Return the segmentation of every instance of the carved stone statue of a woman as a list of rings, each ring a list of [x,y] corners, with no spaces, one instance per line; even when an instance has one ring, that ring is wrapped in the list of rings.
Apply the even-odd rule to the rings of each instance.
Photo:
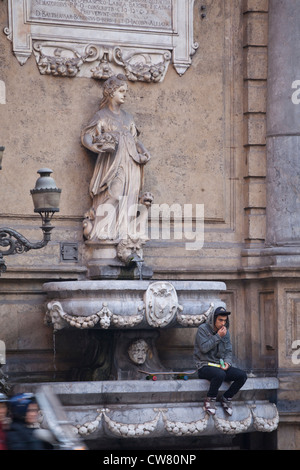
[[[103,97],[98,111],[87,126],[83,129],[81,137],[82,144],[90,150],[98,154],[92,178],[90,184],[90,193],[92,200],[92,207],[86,216],[84,224],[84,235],[87,240],[97,242],[105,240],[122,240],[130,238],[136,238],[136,223],[137,207],[142,186],[144,165],[149,161],[150,155],[138,139],[139,133],[132,117],[129,113],[120,108],[124,102],[128,88],[126,76],[120,75],[111,77],[104,82],[103,89]],[[152,202],[144,198],[142,203],[146,205]]]

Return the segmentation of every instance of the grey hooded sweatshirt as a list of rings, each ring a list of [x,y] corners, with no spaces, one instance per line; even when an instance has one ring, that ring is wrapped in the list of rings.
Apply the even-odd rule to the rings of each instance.
[[[232,366],[232,346],[229,331],[228,332],[229,323],[228,319],[226,324],[227,332],[223,338],[219,336],[214,329],[214,312],[211,312],[205,322],[200,325],[196,335],[194,351],[194,358],[196,366],[199,369],[208,364],[208,362],[220,364],[220,359]]]

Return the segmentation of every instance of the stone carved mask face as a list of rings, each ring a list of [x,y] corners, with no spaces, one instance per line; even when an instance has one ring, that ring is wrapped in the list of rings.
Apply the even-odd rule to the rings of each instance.
[[[135,254],[139,256],[141,259],[143,256],[143,252],[140,240],[136,241],[129,238],[128,240],[124,240],[119,243],[117,249],[117,254],[119,258],[120,259],[124,262],[127,262],[130,257]]]
[[[149,348],[145,340],[137,340],[131,344],[128,350],[128,353],[131,360],[136,364],[142,364],[146,361],[147,355],[147,353]]]

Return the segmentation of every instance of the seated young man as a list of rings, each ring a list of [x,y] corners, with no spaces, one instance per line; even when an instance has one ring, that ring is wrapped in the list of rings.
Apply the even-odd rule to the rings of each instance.
[[[228,316],[232,313],[227,311],[222,307],[218,307],[208,317],[205,323],[201,324],[198,328],[195,341],[194,357],[198,371],[198,377],[201,379],[206,379],[210,381],[210,386],[204,404],[205,411],[213,415],[215,414],[215,403],[219,389],[223,381],[228,381],[232,382],[221,398],[221,403],[225,411],[230,415],[232,414],[232,406],[231,401],[234,395],[237,393],[247,380],[246,372],[238,368],[232,366],[232,346],[229,331],[229,321]]]

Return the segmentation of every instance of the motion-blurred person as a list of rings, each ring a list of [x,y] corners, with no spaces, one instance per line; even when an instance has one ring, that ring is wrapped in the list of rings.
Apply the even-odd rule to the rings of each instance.
[[[30,393],[22,393],[24,394],[19,394],[10,399],[9,404],[10,410],[12,417],[12,422],[7,433],[7,446],[8,450],[47,450],[49,447],[46,442],[41,440],[38,436],[35,427],[38,417],[39,408],[34,396]]]
[[[7,416],[8,412],[8,405],[7,407],[8,402],[8,398],[5,394],[1,393],[0,394],[0,450],[7,450],[7,437],[6,437],[8,418]]]

